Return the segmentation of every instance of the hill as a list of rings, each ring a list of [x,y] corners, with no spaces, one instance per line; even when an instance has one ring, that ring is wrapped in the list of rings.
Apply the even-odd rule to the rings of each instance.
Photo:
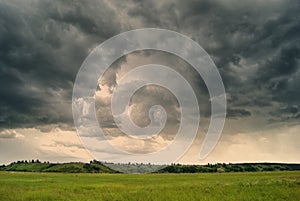
[[[22,161],[14,162],[6,166],[5,165],[1,166],[0,167],[0,171],[13,171],[34,172],[55,172],[74,173],[117,173],[117,171],[113,170],[99,162],[95,162],[91,161],[91,163],[72,162],[70,163],[54,163],[44,162],[42,163],[37,160],[38,161]]]
[[[220,173],[225,172],[253,172],[276,171],[287,171],[300,170],[300,164],[272,163],[244,163],[234,164],[230,163],[228,164],[222,163],[202,165],[192,165],[172,164],[168,166],[166,165],[142,164],[135,163],[121,164],[101,162],[94,160],[89,163],[76,162],[66,163],[53,163],[36,161],[32,160],[33,161],[17,161],[5,166],[5,165],[0,166],[0,171],[11,171],[34,172],[52,172],[75,173],[118,173],[122,172],[129,173],[149,173],[153,172],[160,173],[199,173],[216,172]]]
[[[234,164],[216,163],[218,164],[196,165],[189,165],[173,164],[158,171],[158,172],[163,173],[196,173],[217,172],[221,173],[224,172],[253,172],[274,171],[287,171],[300,170],[300,164],[275,163],[242,163]]]

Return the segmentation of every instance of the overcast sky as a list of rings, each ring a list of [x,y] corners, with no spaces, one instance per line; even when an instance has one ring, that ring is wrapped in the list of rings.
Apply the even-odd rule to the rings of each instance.
[[[92,158],[82,145],[76,133],[72,116],[72,92],[77,72],[84,60],[94,48],[109,38],[125,31],[140,28],[160,28],[172,30],[190,37],[202,46],[214,61],[224,82],[227,98],[227,118],[221,139],[212,153],[203,162],[198,159],[201,144],[210,116],[209,98],[206,87],[200,77],[195,75],[189,65],[181,59],[167,53],[151,51],[141,51],[124,56],[113,64],[100,82],[96,94],[96,107],[99,123],[111,138],[113,143],[130,151],[141,148],[141,141],[128,145],[127,137],[121,134],[111,116],[110,101],[112,91],[124,74],[135,67],[144,64],[154,63],[170,66],[182,74],[191,84],[196,91],[202,116],[198,136],[191,148],[178,162],[186,163],[229,162],[252,162],[256,161],[279,162],[300,162],[300,92],[300,2],[296,0],[244,0],[213,1],[203,0],[196,1],[164,0],[143,1],[133,0],[120,1],[100,0],[0,0],[0,164],[23,159],[35,159],[55,161],[87,161]],[[144,147],[142,152],[150,152],[168,144],[173,138],[179,126],[178,102],[170,92],[154,85],[140,90],[132,99],[132,120],[140,126],[146,126],[149,122],[148,111],[151,104],[160,104],[164,106],[169,115],[168,121],[159,139],[142,143]]]

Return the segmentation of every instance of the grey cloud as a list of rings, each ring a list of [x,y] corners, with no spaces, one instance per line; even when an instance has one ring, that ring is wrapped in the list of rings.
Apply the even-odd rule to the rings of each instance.
[[[299,121],[300,117],[300,106],[298,105],[288,105],[283,107],[282,107],[276,110],[271,111],[270,113],[271,117],[269,120],[271,122],[286,122],[290,121],[297,120]]]
[[[112,92],[110,88],[115,86],[117,82],[116,75],[121,76],[137,66],[154,63],[171,67],[182,75],[193,87],[199,100],[199,104],[202,117],[208,117],[210,114],[210,105],[208,92],[204,83],[200,76],[185,61],[173,55],[164,52],[148,50],[146,51],[138,51],[121,58],[114,64],[112,68],[108,69],[100,82],[98,89],[100,93],[108,89],[103,87],[105,86],[109,88],[108,92],[110,97]],[[164,137],[168,139],[177,133],[180,122],[180,118],[179,105],[174,95],[166,89],[158,86],[152,85],[140,89],[132,96],[130,104],[132,113],[131,114],[132,119],[138,126],[147,126],[150,122],[148,114],[151,106],[156,105],[161,105],[166,111],[168,118],[162,133],[168,134]],[[96,103],[97,115],[99,123],[103,128],[114,128],[116,125],[112,116],[110,106],[111,108],[110,102],[107,102],[107,97],[103,97],[97,96]],[[132,82],[127,84],[133,85],[136,83]]]
[[[72,25],[77,27],[84,33],[93,35],[96,37],[108,38],[119,32],[120,25],[116,18],[114,17],[116,13],[103,1],[96,1],[90,0],[82,2],[83,1],[66,0],[68,1],[59,0],[54,3],[51,1],[41,1],[40,6],[42,8],[48,8],[49,10],[47,14],[49,18],[61,23],[68,25]]]
[[[235,0],[196,1],[164,0],[142,1],[138,0],[110,1],[89,0],[85,1],[71,0],[0,0],[0,151],[0,157],[4,162],[35,157],[38,149],[41,157],[51,161],[81,160],[71,156],[64,156],[31,144],[33,140],[18,140],[23,136],[13,132],[14,128],[33,127],[46,134],[57,128],[64,130],[74,130],[71,107],[72,91],[74,80],[81,64],[92,49],[105,40],[121,32],[136,28],[155,27],[177,31],[188,36],[197,42],[209,53],[219,69],[225,85],[228,99],[228,112],[223,139],[234,137],[239,142],[249,135],[253,143],[245,148],[253,153],[253,158],[257,161],[257,154],[254,150],[261,135],[261,130],[265,128],[270,140],[271,147],[269,153],[271,159],[280,160],[290,156],[280,155],[281,149],[273,150],[277,147],[287,147],[286,152],[297,160],[297,139],[299,127],[289,127],[300,123],[300,95],[299,91],[300,81],[299,48],[300,30],[300,4],[298,0],[284,0],[272,1],[250,0],[241,1]],[[188,80],[192,83],[197,95],[201,112],[201,124],[200,131],[206,133],[210,114],[209,94],[201,78],[195,74],[186,62],[169,55],[147,51],[142,51],[122,58],[115,62],[107,72],[102,84],[109,87],[109,94],[117,84],[116,77],[137,66],[153,62],[173,67]],[[175,133],[178,128],[177,102],[165,91],[143,89],[133,97],[132,104],[136,106],[137,112],[134,118],[139,125],[147,124],[149,104],[160,103],[164,105],[170,117],[162,137],[169,140],[173,140],[171,133]],[[122,142],[124,135],[117,129],[110,112],[110,105],[107,99],[98,99],[96,107],[99,123],[113,140],[119,138]],[[55,146],[68,146],[75,149],[77,144],[56,142]],[[224,140],[228,156],[237,151],[228,148],[228,143],[235,143]],[[264,149],[268,144],[259,141],[260,146]],[[292,136],[285,128],[292,128]],[[156,145],[148,142],[148,149]],[[278,125],[283,125],[285,129],[278,130]],[[98,90],[105,90],[100,83]],[[106,152],[102,146],[100,152]],[[239,136],[240,132],[248,134]],[[121,68],[128,64],[125,70]],[[273,136],[274,132],[280,137]],[[136,59],[131,60],[134,54]],[[94,132],[89,135],[96,136]],[[228,157],[224,151],[223,156]],[[159,96],[151,96],[152,93]],[[257,132],[253,137],[253,131]]]
[[[61,123],[72,125],[71,102],[72,89],[76,74],[83,60],[94,47],[109,37],[132,28],[154,27],[170,29],[187,35],[199,43],[211,55],[218,67],[225,84],[227,93],[231,96],[229,100],[229,117],[255,117],[258,113],[253,111],[263,111],[269,109],[278,104],[288,107],[299,104],[300,99],[298,87],[300,83],[299,62],[299,32],[300,28],[299,11],[299,2],[295,0],[266,2],[258,1],[245,1],[241,2],[236,0],[226,1],[178,1],[174,0],[162,1],[98,1],[94,0],[82,1],[69,0],[65,1],[58,0],[52,1],[47,0],[35,1],[1,1],[0,6],[0,104],[0,127],[29,127],[38,125],[57,124]],[[208,100],[208,94],[204,84],[199,77],[193,75],[193,71],[185,72],[188,65],[173,58],[166,59],[164,55],[158,55],[151,58],[162,64],[175,66],[176,70],[188,77],[202,91],[197,95],[200,100]],[[116,75],[119,71],[122,64],[129,62],[125,57],[110,68],[103,83],[113,88],[116,84]],[[210,115],[209,101],[200,104],[201,114]],[[112,119],[107,117],[105,124],[109,127],[114,127]],[[269,113],[271,118],[281,114]],[[143,58],[152,56],[144,53]],[[100,114],[106,114],[106,109],[103,110]],[[106,102],[103,106],[107,107]]]
[[[194,39],[207,50],[215,61],[219,68],[225,84],[227,92],[231,94],[235,98],[229,101],[229,108],[237,106],[249,109],[255,106],[259,109],[270,106],[275,102],[283,103],[288,102],[299,103],[299,97],[297,94],[295,86],[299,85],[299,77],[295,77],[292,84],[289,76],[299,71],[299,33],[300,28],[299,17],[300,3],[294,0],[288,1],[265,2],[257,1],[244,1],[242,2],[233,0],[228,2],[220,1],[167,1],[159,4],[154,1],[146,3],[139,1],[134,1],[137,5],[128,9],[130,16],[141,20],[147,26],[161,26],[184,33]],[[231,66],[235,66],[237,70],[233,70]],[[252,66],[256,66],[254,70],[251,70]]]
[[[72,124],[71,101],[72,89],[76,74],[81,64],[92,47],[96,44],[113,35],[119,32],[117,22],[112,23],[114,13],[102,2],[90,1],[90,7],[86,7],[86,2],[72,1],[44,1],[37,1],[20,2],[12,1],[2,1],[0,4],[0,43],[1,47],[0,52],[0,93],[1,97],[0,101],[1,127],[30,127],[42,124],[48,124],[65,123]],[[101,20],[95,20],[104,15],[107,16]]]
[[[247,110],[243,109],[228,109],[227,112],[227,117],[232,118],[246,117],[251,116],[251,112]]]
[[[55,129],[65,130],[69,131],[71,130],[75,131],[75,128],[73,126],[66,123],[59,123],[57,124],[47,124],[35,125],[35,128],[44,133],[48,133],[54,130]]]

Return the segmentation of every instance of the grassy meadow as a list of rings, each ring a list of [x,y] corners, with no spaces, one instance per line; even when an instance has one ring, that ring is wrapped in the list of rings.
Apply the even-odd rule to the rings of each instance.
[[[270,200],[300,200],[300,171],[282,171],[280,172],[265,172],[243,173],[207,173],[185,174],[94,174],[82,173],[78,174],[70,173],[46,173],[0,172],[0,200],[6,201],[13,200],[44,200],[80,200],[84,201],[93,200],[106,200],[110,201],[117,200],[205,200]]]

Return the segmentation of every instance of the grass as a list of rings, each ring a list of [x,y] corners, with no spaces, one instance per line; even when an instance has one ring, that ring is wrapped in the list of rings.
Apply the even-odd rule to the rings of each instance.
[[[92,200],[170,200],[174,201],[179,200],[266,200],[300,200],[300,171],[295,171],[287,172],[283,171],[281,172],[232,173],[211,173],[189,174],[90,174],[38,173],[0,172],[0,200],[6,201],[13,200],[81,200],[87,201]]]

